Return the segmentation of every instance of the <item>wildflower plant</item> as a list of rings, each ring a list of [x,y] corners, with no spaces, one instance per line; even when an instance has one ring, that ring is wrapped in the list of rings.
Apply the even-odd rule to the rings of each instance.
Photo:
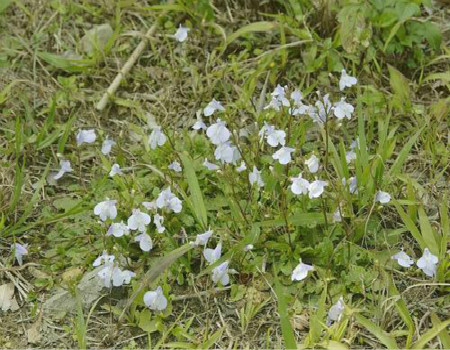
[[[74,329],[81,347],[172,348],[252,347],[319,348],[375,347],[398,348],[450,347],[446,309],[450,278],[448,198],[448,146],[449,82],[445,41],[439,33],[445,29],[445,7],[441,1],[420,0],[334,1],[174,1],[67,2],[9,1],[0,6],[2,33],[0,90],[2,174],[0,197],[0,288],[7,303],[18,302],[30,345],[48,323],[51,306],[61,293],[53,287],[69,287],[69,293],[63,293],[63,307],[75,307]],[[43,339],[45,346],[61,347],[50,339],[64,340],[72,347],[70,332],[70,310],[54,330],[59,334]],[[17,344],[8,324],[17,318],[5,314],[7,338]],[[114,324],[97,333],[98,320]]]
[[[334,77],[334,85],[320,91],[299,87],[279,84],[266,97],[267,103],[255,111],[243,101],[236,103],[216,97],[203,103],[195,121],[184,130],[174,130],[155,123],[142,138],[142,150],[138,152],[139,164],[127,164],[126,168],[141,172],[140,181],[130,176],[114,160],[115,141],[105,139],[100,153],[111,158],[105,176],[111,183],[109,198],[101,198],[93,208],[99,232],[103,232],[103,245],[93,265],[99,269],[98,277],[107,288],[129,285],[137,291],[149,260],[186,246],[187,258],[172,265],[167,273],[151,283],[135,303],[157,319],[169,313],[173,289],[168,285],[171,278],[182,284],[188,274],[197,275],[206,288],[231,285],[244,273],[260,274],[263,268],[271,274],[265,277],[269,284],[279,279],[293,291],[315,298],[326,290],[331,292],[327,324],[333,326],[345,318],[346,293],[361,293],[361,285],[354,275],[358,273],[361,260],[368,263],[375,258],[359,248],[359,244],[376,244],[378,215],[391,206],[396,194],[390,192],[389,178],[385,178],[387,154],[377,157],[370,155],[371,147],[366,138],[361,108],[353,105],[357,91],[357,79],[343,71],[340,77]],[[415,266],[428,277],[436,276],[440,259],[424,247],[423,256],[416,261],[401,249],[383,260],[396,268],[411,269]],[[77,144],[95,142],[94,132],[90,130],[77,135]],[[73,170],[63,163],[57,177]],[[329,281],[344,278],[347,283],[339,285]],[[249,116],[240,122],[235,117],[245,112]]]

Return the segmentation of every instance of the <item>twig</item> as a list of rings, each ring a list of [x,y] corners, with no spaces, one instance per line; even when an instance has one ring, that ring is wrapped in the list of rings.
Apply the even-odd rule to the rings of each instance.
[[[40,266],[39,264],[33,263],[27,263],[22,265],[8,268],[0,268],[0,272],[6,272],[6,271],[10,272],[19,271],[24,269],[29,266]]]
[[[96,108],[97,110],[102,111],[106,106],[109,100],[109,98],[113,96],[118,88],[122,80],[125,76],[131,69],[139,58],[146,47],[149,39],[154,33],[158,25],[159,19],[165,15],[168,11],[163,11],[156,19],[155,23],[151,27],[147,32],[145,36],[139,44],[135,49],[129,58],[108,88],[106,92],[103,95],[100,101],[97,103]],[[174,0],[169,0],[167,4],[171,4]]]

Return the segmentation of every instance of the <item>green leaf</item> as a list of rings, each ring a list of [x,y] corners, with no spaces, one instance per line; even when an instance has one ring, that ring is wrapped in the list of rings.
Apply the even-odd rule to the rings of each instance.
[[[224,328],[221,328],[217,331],[200,345],[198,348],[201,349],[209,349],[216,348],[216,346],[214,346],[219,339],[221,339],[222,333],[223,335]]]
[[[431,225],[423,207],[421,205],[418,209],[420,227],[421,229],[422,236],[427,246],[430,250],[432,254],[438,256],[440,255],[439,246],[439,242],[436,241],[436,238]]]
[[[199,185],[197,176],[194,169],[192,159],[185,153],[179,155],[183,163],[184,172],[188,185],[191,197],[191,200],[193,208],[192,208],[199,222],[205,230],[207,227],[207,213],[202,193]]]
[[[255,22],[240,28],[235,32],[229,36],[228,37],[226,42],[226,46],[228,46],[231,42],[235,41],[238,37],[245,35],[249,33],[258,32],[263,32],[272,30],[278,27],[278,23],[276,22],[260,21],[262,22]]]
[[[394,337],[391,336],[377,325],[363,316],[359,314],[356,314],[355,317],[356,321],[359,323],[371,333],[382,343],[389,349],[399,349],[398,345],[395,340]]]
[[[437,50],[439,50],[442,40],[442,34],[440,29],[437,24],[430,21],[429,21],[422,23],[422,29],[423,27],[422,33],[424,37],[425,37],[432,49]]]
[[[437,336],[443,331],[450,325],[450,320],[447,320],[447,321],[435,324],[431,329],[424,334],[413,344],[411,348],[414,349],[425,349],[425,347],[431,340]]]
[[[409,101],[410,97],[410,93],[409,82],[404,76],[401,72],[394,68],[393,66],[389,65],[388,68],[390,75],[390,84],[392,88],[394,93],[400,100],[405,101]]]
[[[444,349],[450,349],[450,335],[444,328],[438,335],[439,338],[442,343]],[[431,319],[434,326],[438,327],[439,326],[441,322],[437,315],[434,313],[431,314]]]
[[[277,277],[276,272],[274,275],[275,288],[274,288],[276,296],[277,296],[278,312],[279,313],[281,330],[284,342],[284,347],[287,349],[298,349],[297,344],[295,338],[294,332],[291,325],[289,318],[288,311],[289,309],[285,297],[285,292],[282,287]]]
[[[420,246],[422,250],[428,247],[425,241],[420,232],[412,220],[405,212],[399,204],[398,202],[394,201],[393,202],[394,206],[395,206],[407,229],[409,230]]]
[[[338,15],[339,27],[339,35],[341,44],[345,51],[350,53],[356,51],[359,46],[366,46],[372,34],[370,26],[367,25],[366,21],[367,17],[365,14],[365,5],[362,3],[348,5],[342,8]]]
[[[310,318],[310,330],[309,330],[307,343],[310,348],[315,348],[320,339],[320,337],[324,328],[325,324],[324,322],[326,314],[326,300],[328,288],[327,285],[325,285],[320,298],[318,304],[317,312]]]
[[[415,326],[413,320],[405,302],[401,297],[400,293],[399,293],[397,288],[392,277],[392,276],[386,274],[386,278],[388,279],[388,288],[389,294],[395,301],[395,305],[400,315],[408,328],[409,332],[407,339],[405,348],[409,348],[411,345],[412,338],[414,334],[415,330]]]
[[[444,72],[440,73],[433,73],[427,76],[424,80],[426,82],[432,80],[442,80],[446,82],[450,82],[450,72]]]
[[[425,127],[426,126],[424,126],[415,133],[402,148],[402,149],[397,156],[394,163],[390,169],[389,172],[390,176],[394,176],[398,174],[402,169],[402,167],[409,154],[411,150],[411,149],[415,143]]]
[[[158,325],[156,321],[157,320],[152,319],[152,315],[150,311],[151,310],[145,309],[143,311],[139,313],[139,316],[138,327],[144,331],[148,333],[150,333],[154,332],[158,330]]]
[[[47,52],[42,52],[38,51],[37,56],[52,66],[59,69],[63,70],[67,72],[83,72],[87,70],[91,66],[95,65],[95,60],[91,59],[85,59],[71,58],[65,57]]]

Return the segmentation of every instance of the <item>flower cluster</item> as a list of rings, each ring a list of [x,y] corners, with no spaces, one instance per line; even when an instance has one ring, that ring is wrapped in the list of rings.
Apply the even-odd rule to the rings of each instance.
[[[94,267],[101,267],[97,274],[103,283],[105,287],[109,288],[113,286],[117,287],[126,284],[130,284],[131,278],[135,277],[135,273],[131,271],[127,270],[122,270],[115,261],[115,255],[108,255],[106,251],[104,251],[103,254],[96,259],[93,264]]]
[[[428,248],[425,248],[422,257],[417,260],[416,265],[429,277],[434,277],[437,269],[437,265],[439,261],[438,257],[432,254]],[[403,267],[409,268],[414,264],[414,260],[406,253],[402,250],[392,256],[392,259],[396,260],[399,265]]]

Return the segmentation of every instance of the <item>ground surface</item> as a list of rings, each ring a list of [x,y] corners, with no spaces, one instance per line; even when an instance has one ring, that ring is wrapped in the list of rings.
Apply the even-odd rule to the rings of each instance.
[[[448,320],[450,316],[448,227],[450,82],[450,13],[447,1],[373,1],[180,1],[168,6],[156,1],[19,1],[0,1],[0,286],[12,283],[17,307],[0,313],[0,348],[44,347],[49,348],[278,348],[286,346],[293,331],[297,344],[309,347],[412,347],[449,348]],[[235,197],[247,190],[231,173],[222,173],[238,186],[220,187],[220,176],[210,177],[203,167],[205,141],[189,129],[212,97],[227,105],[227,123],[239,129],[261,116],[260,102],[265,105],[277,83],[301,89],[304,95],[333,88],[344,68],[358,79],[358,86],[347,98],[358,108],[353,118],[331,136],[338,152],[363,132],[370,152],[353,166],[362,185],[349,215],[340,225],[327,222],[340,202],[338,192],[328,194],[327,201],[301,205],[301,213],[312,213],[284,226],[282,214],[285,210],[275,177],[267,194],[243,200]],[[141,293],[121,317],[127,301],[139,286],[146,272],[163,265],[160,260],[205,228],[197,220],[197,202],[177,216],[166,218],[167,233],[156,238],[154,250],[144,256],[135,244],[113,242],[93,214],[94,205],[108,197],[121,200],[127,213],[141,201],[154,199],[164,185],[170,184],[193,196],[192,181],[168,170],[167,165],[176,159],[168,147],[155,153],[148,147],[147,136],[155,123],[162,125],[179,155],[186,149],[192,158],[207,208],[208,222],[229,252],[257,230],[254,252],[232,253],[231,286],[214,287],[200,254],[190,251],[156,276],[171,297],[170,308],[156,316],[143,306]],[[96,286],[92,264],[104,249],[123,255],[123,262],[138,274],[131,285],[110,290]],[[393,263],[389,256],[402,249],[419,259],[425,246],[437,248],[439,261],[436,277],[428,278],[416,268],[404,269]],[[150,27],[158,23],[148,45],[105,108],[99,112],[95,106]],[[86,49],[86,31],[108,23],[112,33],[104,48]],[[317,267],[318,273],[308,280],[293,284],[290,275],[300,256]],[[325,155],[318,130],[303,133],[301,150]],[[347,308],[343,319],[329,328],[326,324],[326,312],[343,295]],[[79,129],[96,129],[98,139],[94,146],[77,147],[75,137]],[[27,243],[29,252],[21,267],[14,261],[11,243]],[[73,170],[57,182],[51,179],[62,157],[71,161]],[[384,207],[373,202],[374,192],[383,187],[396,199]],[[100,145],[107,135],[118,143],[110,156],[100,154]],[[190,28],[187,41],[180,43],[172,37],[180,23]],[[109,180],[107,173],[116,161],[124,169],[126,176]],[[330,169],[337,165],[330,151]]]

